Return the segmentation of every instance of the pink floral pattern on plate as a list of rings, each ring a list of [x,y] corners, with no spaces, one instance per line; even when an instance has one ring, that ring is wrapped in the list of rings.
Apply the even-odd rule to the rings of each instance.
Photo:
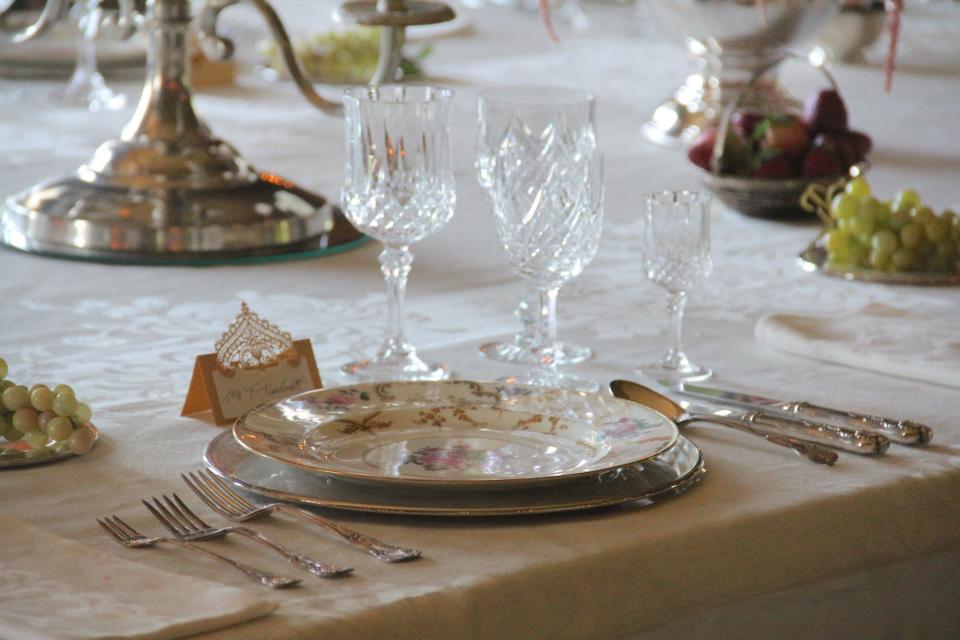
[[[483,451],[476,450],[468,444],[456,444],[448,447],[439,447],[431,446],[423,447],[409,455],[407,462],[420,466],[429,471],[443,471],[452,470],[463,471],[471,468],[484,461],[485,456]]]

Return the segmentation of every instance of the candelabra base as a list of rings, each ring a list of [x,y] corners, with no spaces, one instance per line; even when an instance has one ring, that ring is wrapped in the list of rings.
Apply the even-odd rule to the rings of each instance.
[[[74,175],[45,182],[7,199],[0,209],[0,244],[27,252],[70,258],[99,261],[162,264],[186,264],[209,263],[304,252],[319,253],[344,250],[361,244],[365,237],[348,223],[339,209],[325,199],[272,174],[260,172],[246,182],[207,190],[187,189],[142,190],[89,183]]]

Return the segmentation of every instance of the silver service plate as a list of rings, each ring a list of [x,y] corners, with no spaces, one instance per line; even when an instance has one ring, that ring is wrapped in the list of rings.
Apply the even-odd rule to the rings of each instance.
[[[70,458],[78,456],[68,450],[56,452],[52,445],[36,450],[27,450],[20,447],[19,442],[3,442],[0,446],[0,470],[12,468],[17,468],[45,464]],[[93,430],[94,446],[101,436],[100,430],[90,423],[87,427]]]
[[[387,485],[322,475],[253,454],[238,444],[230,431],[217,435],[205,448],[204,463],[216,474],[241,489],[275,501],[282,501],[307,506],[392,514],[454,517],[519,515],[576,511],[635,502],[648,506],[670,496],[681,494],[699,483],[706,473],[701,451],[682,435],[671,448],[645,461],[597,475],[575,478],[551,485],[479,491],[445,486],[435,488],[419,486]]]
[[[827,267],[827,250],[820,245],[806,248],[799,256],[799,262],[802,269],[809,272],[819,272],[826,275],[847,280],[899,285],[922,286],[960,286],[960,272],[889,272],[870,269],[853,268],[848,270],[837,270]]]

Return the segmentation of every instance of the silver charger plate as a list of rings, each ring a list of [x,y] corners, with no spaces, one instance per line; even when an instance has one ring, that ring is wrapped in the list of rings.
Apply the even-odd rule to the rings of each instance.
[[[818,272],[830,276],[848,280],[898,285],[921,286],[960,286],[960,273],[942,272],[889,272],[865,269],[836,270],[827,267],[827,252],[825,248],[820,246],[810,246],[798,256],[800,267],[809,272]]]
[[[471,491],[456,487],[427,488],[377,484],[322,475],[255,455],[238,444],[228,430],[216,436],[208,445],[204,454],[204,462],[211,471],[241,489],[269,499],[307,506],[393,514],[433,516],[503,516],[576,511],[634,502],[649,505],[668,497],[683,493],[699,483],[706,473],[702,452],[690,441],[681,435],[673,447],[650,459],[612,471],[592,476],[574,478],[558,484],[517,489],[512,487],[499,491]]]

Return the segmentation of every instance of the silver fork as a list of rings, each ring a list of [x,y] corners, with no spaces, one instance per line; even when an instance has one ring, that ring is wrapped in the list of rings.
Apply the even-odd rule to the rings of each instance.
[[[147,508],[173,536],[184,541],[203,541],[223,537],[230,533],[237,533],[269,547],[296,565],[317,576],[324,578],[330,578],[344,575],[354,571],[349,567],[338,567],[325,564],[293,551],[247,527],[232,526],[216,528],[201,519],[174,493],[173,499],[163,494],[163,501],[155,497],[152,504],[145,500],[141,501]]]
[[[196,473],[181,474],[181,477],[196,495],[212,509],[230,520],[239,522],[267,516],[275,511],[297,516],[336,534],[355,547],[384,562],[394,562],[412,560],[421,557],[421,551],[417,549],[404,548],[382,542],[370,536],[356,532],[310,511],[280,503],[273,503],[257,507],[228,487],[224,481],[207,471]]]
[[[237,569],[253,580],[265,586],[273,588],[286,588],[299,584],[302,580],[270,574],[216,553],[192,543],[169,537],[149,537],[142,535],[118,517],[111,516],[95,520],[111,537],[124,546],[130,548],[146,548],[162,543],[169,543],[189,549],[224,562]]]

